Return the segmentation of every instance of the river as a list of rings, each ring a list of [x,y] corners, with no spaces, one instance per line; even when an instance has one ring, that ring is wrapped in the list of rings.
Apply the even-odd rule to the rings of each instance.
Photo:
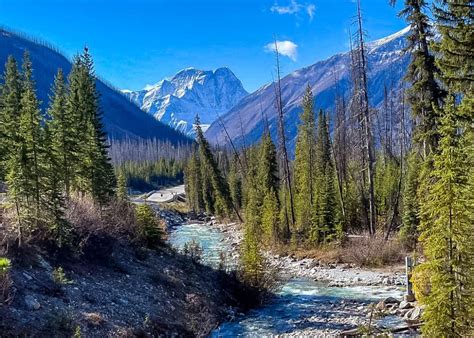
[[[267,304],[246,314],[238,315],[231,321],[224,323],[211,333],[211,337],[256,337],[280,335],[296,336],[321,335],[335,335],[342,330],[353,328],[362,323],[367,322],[366,305],[389,297],[401,298],[402,290],[394,287],[366,286],[330,287],[326,283],[314,281],[309,278],[289,278]],[[203,248],[202,263],[215,267],[219,266],[221,252],[230,252],[231,248],[223,239],[225,235],[217,229],[203,224],[184,224],[172,228],[169,238],[169,244],[178,250],[182,250],[185,243],[194,240]],[[390,316],[382,319],[373,320],[375,325],[389,327],[394,327],[402,322],[396,317]]]

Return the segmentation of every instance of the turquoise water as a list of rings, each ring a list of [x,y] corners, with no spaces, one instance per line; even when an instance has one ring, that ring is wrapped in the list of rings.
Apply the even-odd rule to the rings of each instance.
[[[349,316],[365,318],[365,313],[358,311],[354,312],[354,304],[345,315],[340,308],[332,310],[340,302],[356,302],[360,305],[389,297],[389,296],[399,298],[403,295],[400,289],[385,287],[358,286],[341,288],[335,287],[329,287],[324,283],[314,281],[308,278],[297,278],[289,280],[283,284],[274,297],[269,303],[242,316],[237,316],[233,321],[224,323],[217,329],[211,333],[211,337],[258,337],[289,333],[307,328],[318,328],[334,330],[348,329],[348,327],[337,323],[330,318]],[[173,229],[169,238],[169,244],[181,251],[185,243],[194,239],[203,248],[203,255],[202,262],[214,267],[218,266],[221,252],[229,252],[230,248],[223,241],[224,236],[220,231],[202,224],[184,224]],[[394,319],[392,326],[400,322]]]
[[[206,224],[183,224],[173,228],[169,236],[168,241],[170,245],[182,253],[185,244],[195,240],[202,249],[202,258],[201,262],[215,268],[219,267],[221,253],[225,255],[230,249],[223,240],[223,234],[218,230],[205,225]]]

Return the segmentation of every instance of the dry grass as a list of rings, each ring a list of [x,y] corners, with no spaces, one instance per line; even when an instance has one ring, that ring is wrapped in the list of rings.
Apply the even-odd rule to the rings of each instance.
[[[372,238],[368,236],[362,236],[364,237],[351,238],[345,243],[342,252],[342,259],[346,262],[353,263],[359,266],[368,267],[380,267],[402,263],[406,254],[401,243],[400,243],[398,239],[389,239],[386,242],[382,236],[376,236]]]
[[[88,324],[89,324],[93,326],[99,326],[105,323],[105,319],[98,313],[83,313],[84,317]]]
[[[382,267],[396,265],[402,263],[406,254],[404,247],[396,237],[385,241],[382,236],[377,236],[372,238],[366,234],[361,234],[360,236],[348,238],[343,244],[337,243],[332,244],[315,248],[314,246],[306,245],[300,245],[296,248],[291,248],[287,246],[273,247],[271,252],[283,255],[291,255],[298,259],[310,258],[317,260],[322,264],[341,263],[353,264],[362,267]]]

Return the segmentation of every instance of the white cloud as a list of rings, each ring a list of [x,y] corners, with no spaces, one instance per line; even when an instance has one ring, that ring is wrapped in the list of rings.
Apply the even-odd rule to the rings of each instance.
[[[297,52],[298,44],[297,46],[294,42],[287,40],[283,41],[276,41],[276,45],[278,49],[279,54],[282,55],[286,56],[292,60],[292,61],[296,61],[297,57]],[[275,52],[275,42],[272,42],[267,44],[264,48],[266,52]]]
[[[291,0],[289,4],[285,6],[281,6],[276,3],[270,8],[271,11],[278,14],[282,15],[284,14],[297,15],[302,11],[303,11],[309,16],[310,20],[312,20],[314,16],[315,10],[316,8],[314,4],[310,3],[299,3],[295,0]]]

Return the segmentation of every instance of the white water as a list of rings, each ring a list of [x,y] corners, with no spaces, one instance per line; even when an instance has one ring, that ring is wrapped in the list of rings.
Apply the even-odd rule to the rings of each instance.
[[[398,298],[402,297],[402,291],[394,287],[356,286],[339,288],[340,287],[329,287],[324,283],[314,281],[308,278],[291,279],[284,284],[269,303],[244,315],[235,317],[233,321],[224,323],[217,329],[211,333],[211,337],[259,337],[301,332],[309,328],[314,328],[331,331],[348,329],[355,326],[335,318],[351,317],[362,322],[367,316],[362,310],[364,305],[390,296]],[[169,243],[178,250],[182,250],[185,243],[194,239],[203,249],[202,263],[215,267],[219,265],[221,251],[227,253],[230,249],[223,240],[223,234],[218,230],[202,224],[183,224],[173,229],[169,238]],[[393,317],[387,317],[378,323],[393,326],[400,324],[400,320]],[[349,305],[347,307],[341,306],[342,302]]]

